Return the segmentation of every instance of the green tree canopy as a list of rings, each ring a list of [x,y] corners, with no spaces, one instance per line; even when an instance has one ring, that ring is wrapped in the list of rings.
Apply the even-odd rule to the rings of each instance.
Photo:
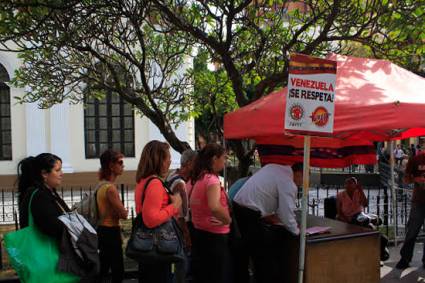
[[[213,78],[211,71],[205,70],[205,77],[198,76],[203,83],[204,88],[194,88],[201,93],[208,93],[205,87],[209,89],[211,98],[217,95],[215,88],[231,84],[237,105],[242,106],[286,85],[289,53],[296,52],[321,57],[330,53],[351,54],[374,58],[388,59],[415,72],[420,72],[424,62],[425,18],[425,1],[372,1],[350,0],[274,1],[181,1],[153,0],[160,12],[161,24],[181,30],[209,52],[209,60],[220,66],[215,73],[214,79],[219,79],[222,71],[226,70],[226,75],[221,82],[215,80],[213,85],[204,77]],[[239,143],[234,147],[240,160],[247,160],[246,151]],[[233,100],[229,100],[229,106],[225,111],[233,110]]]
[[[17,72],[17,84],[31,86],[31,91],[22,99],[26,101],[40,101],[44,107],[68,98],[77,101],[81,100],[82,87],[87,83],[94,83],[99,90],[111,89],[131,103],[156,124],[174,149],[181,150],[187,146],[176,138],[169,125],[173,121],[178,121],[207,112],[207,117],[214,117],[219,126],[223,113],[244,105],[286,85],[289,53],[296,52],[322,57],[331,52],[388,59],[415,72],[423,71],[425,30],[425,0],[310,0],[306,1],[260,0],[216,0],[212,1],[166,0],[147,0],[143,1],[121,0],[102,1],[98,0],[77,1],[49,0],[3,0],[0,9],[0,39],[5,49],[19,51],[25,65]],[[240,160],[247,160],[246,152],[239,143],[235,143],[235,148]],[[195,54],[199,49],[199,56],[193,68],[187,68],[187,59]],[[212,70],[207,68],[207,62],[217,67]],[[187,110],[183,115],[181,109]]]
[[[92,95],[96,97],[102,97],[106,91],[111,91],[121,96],[151,120],[175,149],[181,151],[188,147],[188,143],[178,140],[170,124],[187,118],[182,110],[190,106],[191,74],[186,69],[192,51],[193,41],[177,30],[158,25],[153,6],[147,1],[59,1],[55,0],[27,1],[4,0],[0,8],[0,40],[4,49],[18,51],[23,63],[22,67],[18,70],[14,81],[17,86],[29,86],[30,90],[25,96],[18,98],[23,102],[31,102],[38,101],[41,107],[49,107],[66,99],[75,102],[83,101],[85,95]],[[85,91],[89,85],[91,91]]]

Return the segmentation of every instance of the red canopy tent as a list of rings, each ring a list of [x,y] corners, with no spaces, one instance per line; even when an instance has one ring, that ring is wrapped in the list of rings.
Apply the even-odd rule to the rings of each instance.
[[[376,157],[371,146],[371,141],[381,141],[425,135],[425,79],[388,61],[352,57],[333,54],[326,59],[337,60],[337,75],[334,126],[334,131],[332,137],[313,137],[311,141],[312,152],[311,165],[321,167],[342,167],[351,164],[366,164],[376,162]],[[259,144],[260,154],[263,146],[263,155],[266,162],[290,163],[302,160],[303,137],[284,132],[285,100],[287,87],[268,95],[246,106],[225,115],[224,120],[224,134],[226,139],[240,139],[247,138],[254,139]],[[319,148],[328,148],[327,157],[324,151],[320,152]],[[316,147],[321,156],[314,155]]]
[[[311,137],[311,151],[309,137],[296,136],[284,131],[284,116],[286,88],[271,94],[247,106],[225,115],[224,120],[224,131],[226,139],[237,139],[248,138],[255,139],[258,145],[266,147],[262,154],[268,158],[268,162],[291,163],[304,160],[307,166],[304,166],[304,174],[300,244],[299,271],[298,283],[303,281],[307,203],[307,199],[309,184],[308,171],[308,161],[312,166],[327,167],[338,167],[346,163],[369,163],[375,155],[366,150],[355,152],[353,148],[364,149],[370,148],[370,141],[381,141],[425,135],[425,79],[418,76],[387,61],[342,56],[333,54],[327,58],[337,61],[337,72],[334,129],[332,137]],[[393,176],[391,182],[393,197],[395,194]],[[348,154],[344,155],[338,152],[342,149],[347,149]],[[344,160],[339,165],[328,160]],[[323,154],[314,156],[315,150]],[[395,198],[393,198],[393,212],[395,209]]]

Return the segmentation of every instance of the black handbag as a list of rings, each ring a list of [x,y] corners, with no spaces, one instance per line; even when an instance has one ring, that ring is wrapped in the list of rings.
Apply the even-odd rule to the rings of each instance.
[[[126,256],[141,263],[173,263],[183,261],[185,257],[183,248],[182,233],[175,220],[173,217],[166,222],[154,228],[149,228],[144,224],[142,214],[138,214],[133,223],[132,232],[126,248]],[[154,179],[160,179],[156,177],[152,177],[146,181],[144,188],[142,199],[142,207],[144,202],[145,192],[149,183]],[[169,195],[171,193],[165,185],[164,187]]]

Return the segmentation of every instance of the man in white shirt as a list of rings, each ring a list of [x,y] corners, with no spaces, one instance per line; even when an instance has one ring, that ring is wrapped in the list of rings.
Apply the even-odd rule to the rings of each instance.
[[[299,230],[295,215],[297,191],[297,185],[302,186],[303,174],[303,168],[302,163],[297,163],[292,166],[275,164],[268,164],[263,167],[245,183],[235,196],[233,201],[235,214],[242,236],[243,241],[249,253],[252,258],[255,270],[254,275],[257,283],[268,282],[280,282],[284,266],[279,266],[281,262],[279,257],[283,252],[281,248],[281,241],[270,242],[270,240],[276,236],[268,237],[269,232],[266,223],[280,225],[287,231],[294,236],[299,235]]]
[[[397,146],[393,153],[394,153],[394,157],[396,161],[396,164],[400,166],[401,166],[402,161],[404,156],[404,152],[403,149],[402,149],[400,144],[397,144]]]

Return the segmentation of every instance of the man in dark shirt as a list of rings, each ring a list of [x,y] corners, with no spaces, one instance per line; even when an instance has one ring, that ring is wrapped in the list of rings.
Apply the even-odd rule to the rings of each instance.
[[[411,158],[408,162],[406,168],[404,180],[407,183],[414,183],[414,188],[410,213],[407,225],[407,229],[404,243],[400,251],[401,257],[400,261],[397,263],[396,268],[400,269],[404,269],[408,267],[413,255],[414,246],[418,234],[425,220],[425,153],[421,153]],[[425,266],[425,245],[422,260],[424,268]]]

